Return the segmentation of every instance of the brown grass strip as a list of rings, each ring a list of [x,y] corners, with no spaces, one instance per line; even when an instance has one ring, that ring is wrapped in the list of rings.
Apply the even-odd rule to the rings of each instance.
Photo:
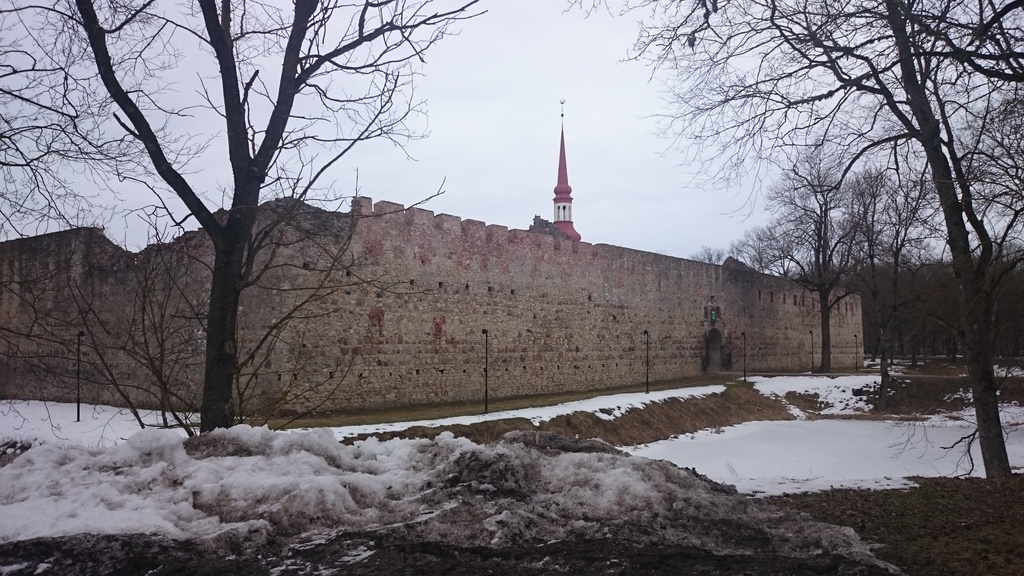
[[[767,499],[774,504],[802,511],[821,521],[852,527],[866,541],[884,545],[875,553],[878,557],[899,566],[910,576],[1019,576],[1024,573],[1024,529],[1020,520],[1024,515],[1024,476],[1018,474],[1006,479],[956,478],[913,478],[920,486],[907,490],[834,490],[818,493],[773,497]]]
[[[792,416],[781,402],[758,393],[751,385],[735,384],[726,387],[725,392],[687,399],[673,398],[630,409],[614,420],[607,420],[589,412],[577,412],[556,417],[537,426],[522,418],[486,421],[469,425],[455,425],[439,427],[414,427],[402,431],[369,434],[349,439],[348,443],[371,436],[383,440],[394,438],[433,438],[444,430],[480,443],[492,442],[512,430],[533,431],[547,431],[582,438],[598,438],[617,446],[644,444],[706,429],[714,429],[756,420],[792,420]]]

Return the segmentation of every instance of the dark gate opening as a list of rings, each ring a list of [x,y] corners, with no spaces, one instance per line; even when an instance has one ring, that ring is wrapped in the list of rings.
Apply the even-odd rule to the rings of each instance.
[[[705,355],[704,370],[710,372],[717,372],[723,370],[722,355],[723,357],[723,339],[722,334],[717,328],[713,328],[705,334]]]

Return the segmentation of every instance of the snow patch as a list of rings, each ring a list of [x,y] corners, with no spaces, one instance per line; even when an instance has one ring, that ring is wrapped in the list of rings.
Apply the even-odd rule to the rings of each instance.
[[[807,395],[816,395],[823,408],[818,413],[828,415],[844,415],[865,413],[871,410],[865,396],[855,394],[855,391],[877,384],[877,377],[873,375],[852,375],[833,377],[822,376],[776,377],[750,377],[755,389],[764,395],[785,401],[785,395],[790,392]],[[803,411],[791,409],[789,411],[799,418]]]

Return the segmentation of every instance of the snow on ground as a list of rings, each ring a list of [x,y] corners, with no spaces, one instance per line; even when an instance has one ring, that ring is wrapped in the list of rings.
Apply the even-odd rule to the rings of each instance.
[[[972,430],[962,422],[955,424],[937,419],[933,422],[889,422],[835,419],[808,421],[751,422],[723,429],[721,433],[706,431],[628,449],[633,454],[649,458],[664,459],[681,466],[691,467],[717,481],[735,485],[741,493],[768,495],[825,490],[833,488],[901,488],[915,485],[904,477],[913,476],[935,477],[967,474],[970,466],[961,449],[943,450]],[[1012,465],[1024,466],[1024,429],[1016,428],[1006,437]],[[974,476],[984,473],[979,450],[976,445],[972,451],[975,465]]]
[[[118,444],[140,430],[138,423],[128,410],[109,406],[81,404],[81,422],[76,422],[76,405],[72,403],[8,400],[2,400],[0,404],[0,440],[19,440],[35,444],[39,443],[101,447]],[[593,413],[606,420],[616,419],[630,409],[672,398],[686,399],[720,393],[726,389],[722,384],[639,393],[616,394],[546,406],[440,419],[334,427],[330,429],[337,440],[360,435],[404,430],[413,426],[438,427],[473,424],[486,421],[513,418],[525,418],[536,424],[579,411]],[[143,410],[140,414],[147,426],[160,426],[160,412]],[[295,428],[290,432],[309,432],[311,428]]]
[[[832,377],[820,376],[750,377],[749,381],[754,382],[755,389],[766,396],[775,397],[784,401],[786,393],[791,392],[807,395],[817,394],[819,399],[825,406],[821,413],[828,415],[839,415],[869,412],[869,406],[866,397],[853,395],[854,390],[870,386],[878,382],[878,376],[869,374]],[[799,411],[791,409],[799,418]]]
[[[994,370],[996,377],[1019,377],[1024,376],[1024,368],[1017,366],[1006,366],[994,365]]]
[[[203,438],[202,457],[187,455],[181,437],[175,431],[151,429],[140,431],[123,443],[106,449],[46,445],[34,447],[0,470],[0,542],[42,536],[52,536],[84,532],[107,533],[153,532],[177,538],[188,536],[209,537],[228,530],[261,531],[270,526],[302,529],[315,519],[341,519],[351,528],[411,521],[424,512],[416,498],[429,480],[440,481],[440,470],[451,454],[473,443],[446,435],[434,441],[361,442],[356,447],[339,444],[328,431],[298,434],[287,434],[241,425],[228,430],[218,430]]]
[[[76,404],[51,402],[11,400],[1,400],[0,405],[0,441],[16,440],[34,444],[48,444],[93,447],[107,447],[120,443],[140,431],[140,425],[128,410],[109,406],[81,404],[81,420],[76,422],[78,414]],[[147,426],[157,426],[161,423],[160,413],[155,411],[141,411],[140,415]],[[183,437],[185,431],[177,430]]]
[[[765,495],[823,490],[834,488],[900,488],[914,485],[904,477],[966,475],[971,469],[971,463],[962,449],[943,450],[973,430],[973,408],[932,416],[920,422],[896,422],[853,420],[826,420],[774,422],[751,422],[717,431],[704,431],[629,449],[632,454],[671,461],[680,466],[691,467],[717,481],[735,485],[743,493]],[[752,377],[755,389],[763,394],[783,400],[787,392],[809,395],[816,394],[825,407],[820,413],[837,417],[868,412],[867,398],[853,391],[878,383],[877,375],[808,376]],[[1007,447],[1012,466],[1024,467],[1024,407],[1005,403],[1001,408],[1002,421],[1008,431]],[[972,451],[975,476],[983,473],[979,447],[975,445]],[[799,419],[805,416],[801,410],[788,406]]]
[[[797,514],[755,504],[670,463],[625,455],[600,442],[569,439],[552,434],[521,433],[511,441],[482,446],[446,432],[431,440],[360,441],[351,446],[338,443],[329,431],[289,434],[241,425],[184,441],[170,430],[145,429],[118,446],[102,449],[42,445],[31,449],[0,470],[0,542],[77,533],[153,533],[170,537],[261,541],[271,534],[315,539],[337,533],[398,527],[420,541],[475,546],[521,545],[576,538],[627,537],[634,542],[666,543],[699,547],[713,553],[746,554],[758,546],[787,557],[831,552],[871,562],[870,551],[851,530],[809,522]],[[761,537],[749,538],[754,529]]]
[[[555,406],[425,422],[284,432],[241,426],[203,436],[188,453],[179,431],[149,429],[138,432],[133,419],[123,410],[82,405],[82,423],[75,423],[75,405],[34,402],[0,402],[0,440],[43,442],[0,469],[0,541],[79,532],[154,532],[171,536],[209,536],[228,531],[304,530],[317,523],[354,529],[421,521],[448,509],[458,500],[444,500],[438,492],[451,476],[453,463],[467,457],[492,463],[508,457],[507,448],[489,448],[443,433],[435,440],[360,441],[349,447],[336,442],[337,438],[413,425],[442,425],[521,416],[537,422],[582,409],[610,418],[632,407],[671,397],[693,397],[722,391],[721,385],[642,394],[618,394]],[[628,449],[634,455],[672,461],[753,495],[847,487],[889,488],[910,485],[903,477],[964,474],[963,451],[942,449],[970,431],[970,410],[911,424],[858,420],[815,420],[748,423],[714,432],[708,431]],[[631,486],[645,477],[633,469],[647,460],[613,458],[600,454],[574,454],[545,464],[570,468],[549,472],[560,479],[547,498],[561,498],[562,486],[590,486],[572,491],[572,508],[599,501],[604,509],[662,488]],[[830,378],[815,376],[756,378],[755,387],[763,393],[783,398],[788,391],[817,395],[838,415],[861,412],[866,406],[852,391],[875,381],[871,375]],[[1011,465],[1024,467],[1024,408],[1004,406]],[[477,481],[478,491],[503,489]],[[982,473],[980,460],[975,453],[976,473]]]

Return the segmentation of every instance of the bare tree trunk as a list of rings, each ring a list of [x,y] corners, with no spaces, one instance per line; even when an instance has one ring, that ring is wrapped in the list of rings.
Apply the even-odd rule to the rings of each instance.
[[[233,400],[233,385],[236,374],[236,343],[238,308],[242,290],[242,268],[244,260],[246,240],[231,234],[214,236],[215,255],[206,332],[207,340],[203,399],[201,409],[201,433],[220,428],[229,427],[234,424],[236,411]]]
[[[1000,418],[997,392],[998,388],[993,369],[993,351],[992,347],[994,328],[992,312],[992,294],[987,291],[980,291],[969,302],[965,302],[965,310],[968,316],[964,330],[964,356],[971,384],[979,439],[986,477],[1007,477],[1013,474],[1008,459]],[[962,290],[966,297],[967,290]]]
[[[992,256],[991,238],[972,212],[970,192],[965,189],[963,200],[955,182],[967,186],[962,178],[956,178],[944,148],[940,122],[934,113],[927,93],[919,80],[919,72],[909,37],[902,4],[894,0],[886,0],[888,20],[900,58],[902,84],[907,97],[907,103],[921,130],[916,136],[926,155],[935,188],[941,204],[946,228],[946,238],[960,290],[962,304],[965,356],[971,381],[981,450],[987,478],[1010,477],[1011,472],[1000,420],[996,385],[992,365],[992,339],[994,327],[992,317],[992,293],[984,289]],[[969,220],[981,246],[976,256],[973,252],[965,218]]]
[[[890,387],[890,383],[891,377],[890,373],[891,353],[891,338],[889,329],[883,327],[880,336],[880,382],[878,390],[878,401],[877,408],[882,411],[887,410],[887,399]]]
[[[821,328],[820,347],[821,359],[817,372],[824,373],[830,373],[831,369],[831,337],[830,330],[831,308],[829,305],[830,295],[830,291],[818,291],[820,311],[820,330]]]

